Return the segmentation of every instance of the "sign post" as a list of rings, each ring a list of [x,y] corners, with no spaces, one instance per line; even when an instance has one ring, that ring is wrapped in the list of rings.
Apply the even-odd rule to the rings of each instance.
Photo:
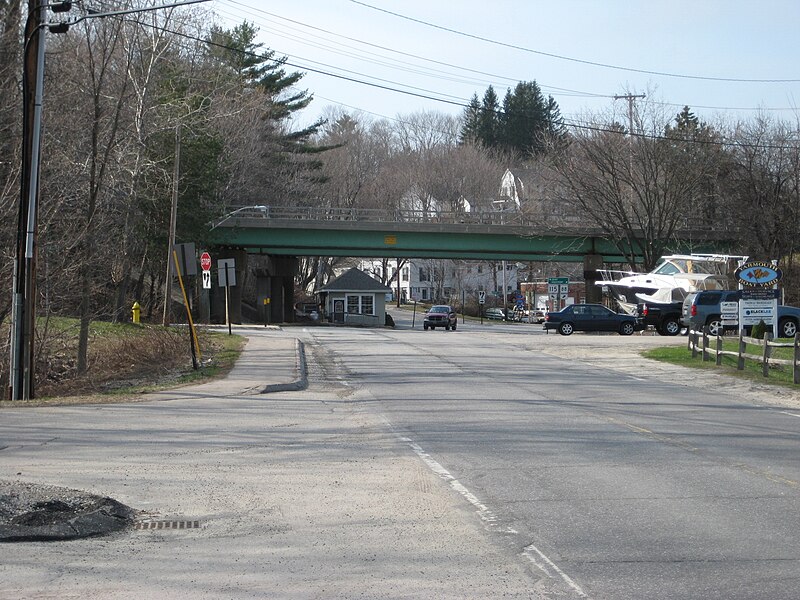
[[[212,262],[210,254],[205,250],[200,257],[200,263],[202,271],[202,289],[211,289],[211,270]]]
[[[235,259],[232,258],[228,259],[219,259],[217,263],[218,265],[218,285],[225,288],[225,300],[226,320],[230,336],[232,333],[230,314],[230,287],[236,286],[235,267]]]
[[[562,309],[562,299],[565,306],[569,288],[569,279],[565,277],[552,277],[548,279],[548,292],[551,303],[551,307],[557,311]]]

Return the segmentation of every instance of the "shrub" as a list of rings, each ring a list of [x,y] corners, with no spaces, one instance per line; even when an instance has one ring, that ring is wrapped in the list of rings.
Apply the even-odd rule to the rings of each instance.
[[[758,339],[763,339],[765,333],[772,330],[768,328],[764,320],[760,320],[757,324],[752,327],[751,332],[751,337]]]

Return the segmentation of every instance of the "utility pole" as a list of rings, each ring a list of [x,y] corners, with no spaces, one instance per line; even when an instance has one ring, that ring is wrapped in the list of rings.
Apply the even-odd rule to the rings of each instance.
[[[629,130],[629,136],[633,136],[633,109],[634,103],[636,99],[644,99],[646,94],[641,94],[637,95],[633,94],[626,94],[624,95],[617,95],[613,96],[613,100],[618,100],[622,99],[627,100],[628,104]]]
[[[37,209],[39,194],[39,161],[41,153],[41,122],[45,50],[44,13],[44,0],[30,0],[28,7],[28,14],[24,35],[23,60],[23,148],[20,200],[18,214],[17,243],[13,279],[11,350],[10,363],[10,394],[12,400],[30,399],[33,394],[33,340],[35,293],[35,238],[37,227]]]
[[[627,94],[623,95],[615,95],[614,100],[622,99],[627,100],[628,104],[629,136],[629,174],[630,178],[629,197],[629,201],[632,205],[634,197],[634,189],[633,185],[634,175],[634,149],[633,145],[634,125],[634,121],[633,117],[634,113],[634,103],[636,99],[644,99],[646,95],[642,94],[637,95],[633,94]]]
[[[172,197],[170,218],[166,275],[164,290],[164,304],[162,324],[165,326],[170,326],[170,306],[172,287],[172,254],[175,243],[177,220],[177,215],[179,184],[180,170],[181,136],[181,128],[180,121],[176,127],[175,142],[175,148]]]

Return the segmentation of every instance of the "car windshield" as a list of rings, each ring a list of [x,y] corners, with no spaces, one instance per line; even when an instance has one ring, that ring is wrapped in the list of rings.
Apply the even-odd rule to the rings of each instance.
[[[435,306],[431,308],[429,312],[434,313],[448,313],[449,311],[449,307],[445,306]]]

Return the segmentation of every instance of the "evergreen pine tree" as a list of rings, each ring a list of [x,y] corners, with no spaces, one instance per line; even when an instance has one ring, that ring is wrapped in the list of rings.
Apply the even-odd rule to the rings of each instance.
[[[489,86],[484,95],[481,107],[478,125],[478,138],[485,147],[489,148],[493,148],[498,145],[500,125],[500,108],[498,98],[492,86]]]
[[[468,106],[464,109],[463,122],[460,134],[460,143],[463,144],[479,143],[479,133],[481,110],[481,104],[476,92],[472,97]]]

